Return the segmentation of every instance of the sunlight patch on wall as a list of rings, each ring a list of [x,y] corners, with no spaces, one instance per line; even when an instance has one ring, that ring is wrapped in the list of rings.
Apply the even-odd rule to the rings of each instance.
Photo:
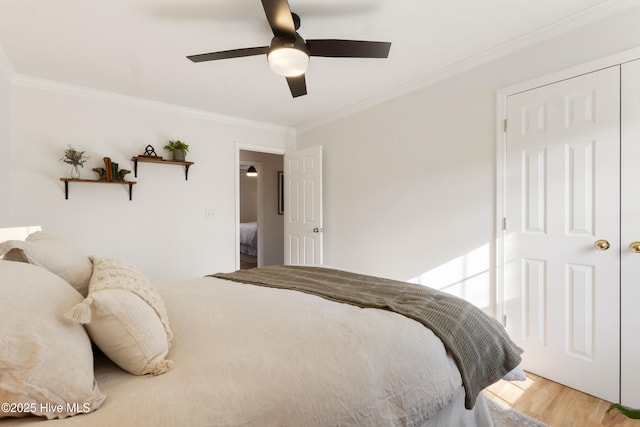
[[[410,279],[409,282],[426,286],[452,294],[468,301],[487,312],[491,311],[490,292],[490,255],[488,243],[463,255]]]
[[[10,228],[0,228],[0,242],[7,240],[24,240],[28,235],[37,231],[42,231],[41,226],[37,225],[35,226],[12,227]]]

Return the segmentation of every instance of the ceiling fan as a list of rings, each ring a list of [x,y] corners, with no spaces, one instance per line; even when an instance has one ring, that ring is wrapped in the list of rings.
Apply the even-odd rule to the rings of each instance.
[[[387,42],[330,39],[304,40],[297,32],[300,26],[300,17],[292,12],[287,0],[261,0],[268,21],[274,35],[269,46],[244,48],[187,56],[192,62],[200,62],[266,54],[270,67],[275,73],[286,77],[293,98],[307,94],[305,75],[310,56],[353,58],[388,58],[391,43]]]

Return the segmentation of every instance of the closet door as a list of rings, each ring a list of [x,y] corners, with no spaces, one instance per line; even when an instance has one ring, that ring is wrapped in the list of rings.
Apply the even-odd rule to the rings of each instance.
[[[622,205],[621,220],[622,224],[621,243],[621,322],[621,404],[640,408],[640,246],[640,60],[622,65],[622,90],[621,111],[622,115],[621,126],[622,138],[621,157],[622,173],[621,177]]]
[[[550,379],[610,401],[619,400],[620,336],[620,221],[620,67],[612,67],[507,97],[506,190],[505,263],[505,296],[506,326],[511,336],[524,349],[523,364],[525,369]]]

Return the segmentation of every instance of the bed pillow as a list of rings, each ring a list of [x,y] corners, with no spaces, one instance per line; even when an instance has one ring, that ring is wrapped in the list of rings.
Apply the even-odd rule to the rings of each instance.
[[[151,285],[147,278],[133,266],[116,258],[93,258],[93,274],[90,281],[88,297],[65,314],[68,318],[84,324],[93,342],[114,362],[122,368],[135,375],[153,374],[157,375],[167,372],[173,363],[165,359],[168,353],[172,336],[165,305],[159,294]]]
[[[25,263],[0,260],[0,312],[2,316],[0,323],[0,401],[3,405],[0,417],[17,417],[31,414],[53,418],[62,418],[95,410],[100,406],[105,397],[100,391],[94,379],[93,354],[90,340],[84,328],[66,319],[63,314],[70,307],[82,300],[82,296],[61,278],[42,268]]]
[[[92,265],[90,259],[72,244],[60,238],[46,232],[38,231],[29,235],[25,241],[11,240],[0,243],[0,252],[4,260],[26,262],[42,267],[59,276],[69,283],[84,296],[86,296],[89,282],[92,272]]]

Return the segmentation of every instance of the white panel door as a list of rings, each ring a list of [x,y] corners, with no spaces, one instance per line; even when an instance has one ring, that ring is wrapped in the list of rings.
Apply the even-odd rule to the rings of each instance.
[[[622,229],[621,240],[621,311],[621,404],[640,408],[640,252],[635,252],[640,244],[640,183],[638,171],[640,170],[640,60],[622,65],[622,92],[621,113],[622,149],[621,162],[622,166],[621,185],[621,225]]]
[[[320,265],[323,261],[322,189],[322,147],[318,146],[302,150],[286,153],[284,157],[285,169],[285,263],[291,265]]]
[[[524,348],[523,363],[526,370],[610,401],[619,400],[619,322],[620,316],[619,262],[620,250],[619,200],[620,148],[620,67],[613,67],[510,96],[507,100],[507,132],[505,256],[505,309],[507,329],[516,342]]]

